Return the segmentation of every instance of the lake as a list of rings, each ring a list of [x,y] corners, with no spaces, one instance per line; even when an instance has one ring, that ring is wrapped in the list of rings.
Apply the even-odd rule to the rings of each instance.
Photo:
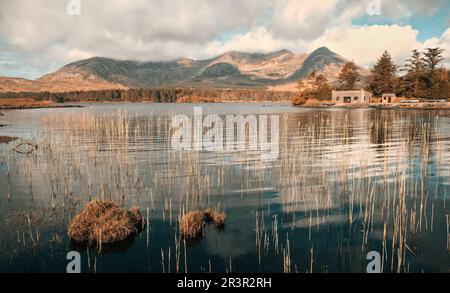
[[[284,103],[144,104],[89,104],[82,108],[42,109],[5,111],[0,123],[13,125],[0,129],[0,135],[19,137],[17,141],[0,145],[0,272],[66,272],[67,252],[80,251],[83,272],[325,272],[366,272],[368,252],[377,252],[381,258],[381,271],[386,272],[450,272],[449,222],[450,172],[450,111],[440,110],[313,109],[294,107]],[[173,147],[173,116],[182,114],[192,118],[196,107],[201,107],[203,115],[277,116],[279,120],[276,159],[264,161],[260,148],[180,150]],[[147,223],[142,231],[132,239],[98,251],[95,247],[84,247],[70,241],[67,235],[67,226],[71,218],[89,201],[96,198],[112,200],[126,208],[138,206]],[[226,213],[225,225],[222,230],[206,224],[201,238],[187,241],[179,234],[179,219],[187,211],[214,206]],[[39,147],[27,155],[12,151],[21,142],[29,142]],[[243,134],[250,140],[250,129]]]

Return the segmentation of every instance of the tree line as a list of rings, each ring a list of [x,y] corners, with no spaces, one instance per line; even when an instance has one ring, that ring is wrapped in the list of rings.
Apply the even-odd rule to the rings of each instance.
[[[306,80],[302,80],[297,83],[301,93],[293,100],[293,104],[302,104],[311,98],[319,100],[330,100],[332,89],[339,90],[350,90],[363,88],[372,92],[375,96],[379,97],[385,93],[393,93],[399,96],[416,99],[450,99],[450,71],[441,66],[444,59],[442,54],[445,50],[441,48],[429,48],[422,52],[416,50],[412,50],[411,57],[407,59],[403,65],[399,66],[394,63],[391,56],[388,51],[385,51],[372,68],[367,79],[363,80],[358,67],[354,62],[347,62],[343,67],[340,73],[336,84],[331,85],[325,77],[313,71]]]
[[[0,98],[21,98],[32,99],[42,101],[52,101],[60,103],[69,102],[105,102],[109,101],[144,102],[172,103],[177,102],[209,102],[232,101],[287,101],[292,99],[297,94],[293,92],[282,92],[251,89],[222,89],[200,88],[139,88],[137,89],[119,89],[87,91],[78,91],[58,93],[46,92],[30,92],[8,93],[0,93]]]
[[[440,66],[444,59],[442,55],[445,49],[439,48],[429,48],[422,52],[413,49],[410,59],[409,57],[402,66],[397,66],[393,61],[389,53],[385,51],[373,68],[368,83],[368,89],[372,91],[375,96],[380,96],[384,93],[394,93],[398,96],[402,96],[417,99],[446,99],[450,98],[450,71]],[[400,77],[397,72],[403,73]]]

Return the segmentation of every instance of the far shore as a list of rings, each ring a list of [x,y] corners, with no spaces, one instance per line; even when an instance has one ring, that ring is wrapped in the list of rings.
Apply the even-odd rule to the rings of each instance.
[[[12,110],[34,109],[49,108],[81,108],[86,105],[100,103],[122,104],[123,103],[144,103],[153,104],[156,102],[148,101],[96,101],[80,101],[72,103],[59,103],[52,101],[42,101],[31,99],[0,99],[0,111]],[[329,101],[324,102],[308,103],[298,106],[300,108],[307,108],[330,109],[336,108],[355,109],[367,108],[380,109],[405,109],[416,110],[420,109],[443,110],[450,110],[450,102],[445,103],[435,104],[425,102],[410,104],[404,104],[400,103],[390,104],[375,103],[365,104],[333,104]],[[291,104],[291,101],[287,100],[272,101],[266,100],[213,100],[203,101],[196,100],[194,101],[182,100],[175,103],[179,103],[227,103],[231,104],[234,103],[238,104],[243,103],[280,103]],[[4,115],[0,112],[0,116]]]
[[[58,103],[51,101],[42,101],[31,99],[0,99],[0,110],[15,110],[28,109],[51,108],[64,108],[79,107],[83,107],[80,105],[66,104],[62,103]]]

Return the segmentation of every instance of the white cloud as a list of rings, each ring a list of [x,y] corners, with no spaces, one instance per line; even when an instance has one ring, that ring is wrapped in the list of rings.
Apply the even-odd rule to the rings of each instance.
[[[444,58],[444,64],[446,67],[450,67],[450,28],[444,32],[440,38],[433,38],[428,40],[423,43],[423,47],[426,48],[432,48],[439,47],[445,49],[443,53]]]
[[[369,66],[380,57],[385,50],[389,51],[395,61],[401,62],[409,56],[410,51],[420,45],[417,40],[418,31],[409,26],[389,25],[374,25],[370,26],[352,27],[343,29],[337,28],[327,31],[325,35],[314,42],[315,46],[323,45],[363,66]]]
[[[332,50],[352,60],[361,66],[370,67],[382,54],[386,50],[390,53],[396,63],[401,66],[410,55],[412,49],[423,50],[430,47],[441,47],[446,49],[444,55],[447,59],[447,64],[450,57],[450,28],[439,38],[433,38],[422,43],[416,39],[419,32],[410,26],[390,25],[373,25],[367,26],[354,27],[342,29],[339,28],[328,30],[324,36],[318,39],[313,43],[313,47],[321,45],[327,46]]]
[[[181,57],[208,58],[232,50],[255,52],[267,52],[285,48],[297,52],[307,52],[324,45],[350,59],[363,65],[369,65],[387,48],[398,62],[408,55],[411,48],[437,45],[448,48],[450,33],[423,43],[417,42],[417,32],[403,21],[412,15],[431,15],[449,0],[420,1],[416,0],[382,0],[382,18],[402,19],[401,25],[381,26],[352,26],[353,19],[365,16],[368,0],[189,0],[111,0],[107,1],[93,0],[81,0],[81,16],[67,16],[66,5],[70,0],[0,0],[0,52],[5,55],[12,54],[20,57],[14,59],[18,72],[28,71],[33,76],[53,70],[69,62],[94,56],[102,56],[121,59],[146,60],[169,60]],[[12,64],[4,62],[0,64],[0,72],[11,72]]]
[[[279,0],[276,3],[274,11],[274,16],[271,24],[275,35],[290,38],[302,38],[310,40],[320,36],[329,25],[336,7],[339,0],[322,1],[320,4],[316,1]]]
[[[284,49],[289,49],[295,51],[303,50],[307,49],[306,42],[300,39],[292,40],[284,39],[280,39],[274,36],[275,35],[265,27],[260,26],[246,33],[237,35],[225,43],[217,42],[211,42],[205,50],[208,55],[213,56],[229,51],[241,51],[253,53],[266,53]]]
[[[104,56],[121,59],[146,60],[166,60],[184,56],[198,57],[205,54],[199,54],[206,45],[220,37],[224,33],[237,30],[246,30],[254,26],[267,9],[271,1],[241,0],[189,0],[135,0],[131,1],[117,0],[102,1],[96,0],[81,0],[81,16],[70,16],[66,14],[66,5],[70,1],[52,0],[1,0],[0,5],[0,52],[16,52],[21,55],[24,63],[33,64],[43,72],[55,69],[54,64],[62,65],[86,56]]]

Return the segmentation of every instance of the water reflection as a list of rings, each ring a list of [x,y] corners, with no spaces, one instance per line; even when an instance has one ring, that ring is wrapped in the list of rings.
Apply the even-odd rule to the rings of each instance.
[[[112,199],[126,207],[140,206],[149,226],[122,250],[104,254],[82,248],[86,271],[191,271],[364,272],[366,263],[365,256],[369,250],[381,251],[384,272],[434,271],[447,272],[449,256],[447,248],[448,227],[445,220],[449,212],[447,200],[450,177],[450,115],[444,111],[419,111],[352,109],[317,110],[296,108],[281,104],[214,104],[202,105],[204,114],[280,114],[280,154],[278,160],[270,162],[261,161],[259,151],[177,152],[170,147],[172,114],[192,114],[194,105],[132,104],[127,105],[93,105],[85,109],[34,110],[7,112],[4,118],[15,127],[4,130],[15,136],[32,139],[40,145],[36,152],[28,156],[12,153],[9,147],[1,146],[0,193],[1,221],[7,221],[18,212],[24,225],[6,225],[1,234],[0,271],[63,271],[65,267],[65,253],[72,248],[66,236],[66,226],[71,216],[92,198]],[[211,206],[223,208],[227,215],[225,231],[206,228],[202,239],[195,243],[185,243],[179,238],[178,219],[184,211]],[[32,214],[37,212],[43,215],[41,220],[35,222]],[[53,250],[60,256],[50,257]]]

